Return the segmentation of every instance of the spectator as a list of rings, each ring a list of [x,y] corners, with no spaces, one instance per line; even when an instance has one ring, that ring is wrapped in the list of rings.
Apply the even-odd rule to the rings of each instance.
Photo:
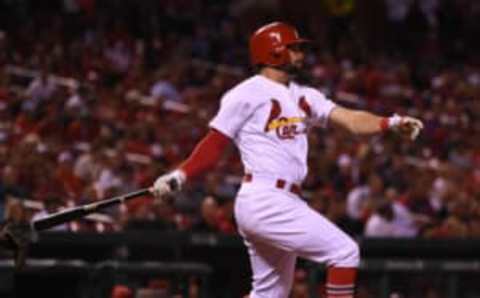
[[[211,196],[206,196],[201,205],[200,214],[201,212],[201,220],[195,225],[193,227],[194,230],[204,232],[216,232],[218,227],[217,226],[218,222],[217,219],[217,215],[219,210],[219,206],[215,198]]]
[[[178,102],[183,101],[179,93],[174,84],[175,79],[174,74],[170,73],[168,69],[161,69],[157,75],[157,79],[151,89],[150,93],[154,98],[162,100],[170,100]]]
[[[375,212],[369,217],[365,227],[364,235],[367,237],[393,237],[398,236],[398,231],[397,233],[396,227],[393,223],[394,214],[393,209],[391,203],[387,201],[388,202],[383,202],[378,205]]]
[[[29,214],[23,203],[21,199],[16,199],[10,198],[7,203],[6,205],[5,216],[6,221],[7,221],[18,224],[25,224],[29,222],[30,218],[29,219]]]
[[[378,202],[382,200],[383,196],[384,188],[382,179],[376,174],[372,174],[368,176],[368,181],[366,185],[359,186],[351,190],[347,198],[347,213],[349,217],[356,221],[360,223],[364,223],[368,218]]]
[[[211,196],[206,196],[201,205],[201,220],[192,227],[194,231],[209,232],[220,232],[228,234],[232,234],[235,232],[235,228],[232,222],[232,210],[228,210],[232,208],[231,202],[224,203],[223,205],[220,205],[217,199]]]
[[[444,237],[442,238],[450,237],[454,238],[458,237],[460,238],[464,238],[469,236],[471,231],[470,230],[469,222],[472,217],[472,205],[471,201],[465,193],[460,193],[456,199],[450,201],[448,205],[449,212],[449,216],[442,222],[442,224],[430,230],[427,230],[425,234],[430,237]]]
[[[20,174],[18,170],[12,167],[7,166],[3,168],[2,174],[2,178],[0,181],[0,220],[4,219],[6,216],[7,203],[10,198],[22,198],[27,196],[26,191],[20,187],[20,183],[19,176]]]
[[[393,220],[393,224],[396,228],[396,232],[399,237],[415,237],[419,235],[420,231],[420,226],[428,220],[425,217],[421,216],[418,217],[409,210],[405,204],[402,197],[395,194],[390,197],[390,201],[392,201],[392,205],[394,216]]]
[[[42,69],[38,77],[33,80],[28,87],[25,94],[28,99],[24,104],[24,108],[27,110],[35,110],[40,103],[48,100],[52,98],[56,89],[56,85],[52,77],[46,69]]]
[[[173,220],[173,211],[171,206],[166,203],[161,205],[153,206],[151,200],[144,199],[144,200],[138,199],[133,205],[131,204],[129,215],[125,228],[127,230],[171,230],[175,229],[175,224]]]

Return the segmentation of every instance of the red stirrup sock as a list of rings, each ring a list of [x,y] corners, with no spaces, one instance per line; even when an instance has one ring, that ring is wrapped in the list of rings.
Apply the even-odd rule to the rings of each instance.
[[[357,268],[348,268],[330,267],[327,269],[326,298],[353,298],[354,294],[355,284],[357,272]]]

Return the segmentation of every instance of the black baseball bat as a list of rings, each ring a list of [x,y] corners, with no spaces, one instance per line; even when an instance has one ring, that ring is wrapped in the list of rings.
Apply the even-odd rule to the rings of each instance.
[[[144,195],[150,194],[151,193],[149,188],[145,188],[108,199],[85,205],[69,209],[56,213],[50,215],[46,217],[38,219],[32,222],[31,226],[34,231],[42,231],[61,224],[83,217],[87,215],[104,209]],[[169,181],[170,187],[173,191],[177,191],[179,187],[176,180],[173,179]]]
[[[124,202],[150,193],[149,189],[141,189],[136,191],[125,194],[115,197],[73,208],[64,210],[47,216],[33,221],[31,224],[32,228],[36,231],[40,231],[45,230],[50,228],[73,220],[81,218],[87,215],[104,209]]]

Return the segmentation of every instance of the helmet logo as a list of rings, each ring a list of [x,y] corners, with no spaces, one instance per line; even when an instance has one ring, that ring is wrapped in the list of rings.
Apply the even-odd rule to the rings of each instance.
[[[271,32],[270,31],[269,36],[277,42],[280,43],[282,42],[281,38],[281,34],[278,32]]]

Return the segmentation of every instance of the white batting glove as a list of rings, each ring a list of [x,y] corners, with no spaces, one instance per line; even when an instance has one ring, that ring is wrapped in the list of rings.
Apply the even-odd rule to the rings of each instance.
[[[156,198],[161,200],[166,196],[178,191],[180,191],[182,187],[186,180],[186,174],[181,170],[178,169],[163,175],[159,176],[156,180],[154,184],[150,189],[150,191],[154,196]]]
[[[394,114],[394,115],[388,118],[388,128],[395,132],[407,137],[411,140],[415,140],[421,131],[425,127],[421,120],[408,116],[399,116],[398,114]]]

